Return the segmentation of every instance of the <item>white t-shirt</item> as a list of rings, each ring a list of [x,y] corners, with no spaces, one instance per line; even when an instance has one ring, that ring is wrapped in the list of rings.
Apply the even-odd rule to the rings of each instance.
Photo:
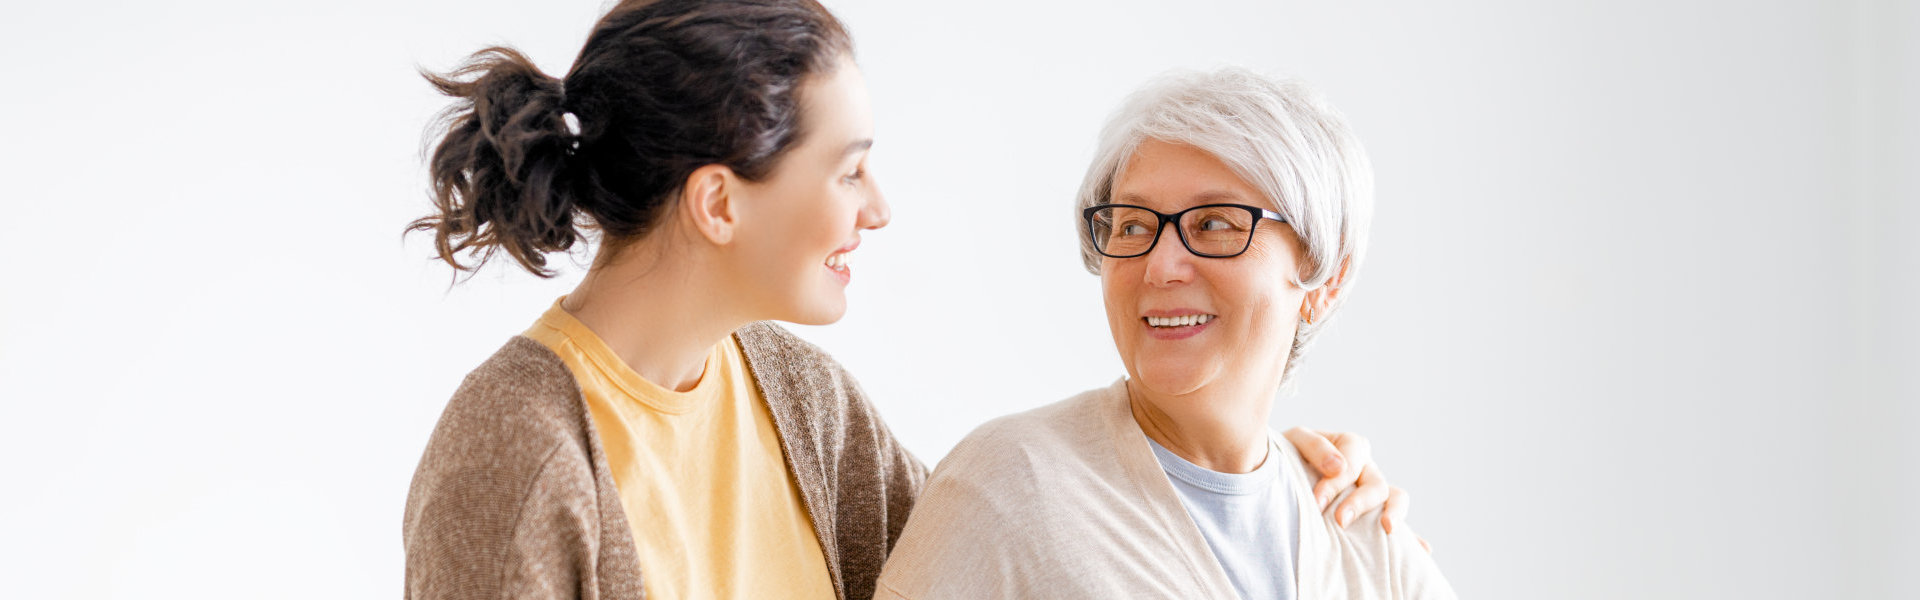
[[[1256,470],[1243,474],[1223,473],[1198,466],[1148,438],[1154,454],[1230,582],[1243,600],[1292,600],[1295,596],[1295,549],[1298,545],[1299,529],[1298,509],[1277,459],[1285,455],[1269,439],[1267,456]]]

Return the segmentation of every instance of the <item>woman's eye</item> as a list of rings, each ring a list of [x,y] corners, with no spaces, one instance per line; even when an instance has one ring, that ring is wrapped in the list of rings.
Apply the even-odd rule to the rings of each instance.
[[[843,182],[849,185],[857,184],[864,176],[864,169],[860,169],[843,177]]]
[[[1130,223],[1123,226],[1120,231],[1122,235],[1143,235],[1147,233],[1147,229],[1144,225],[1136,223]]]
[[[1202,224],[1202,231],[1212,231],[1228,229],[1232,227],[1231,223],[1221,219],[1207,219]]]

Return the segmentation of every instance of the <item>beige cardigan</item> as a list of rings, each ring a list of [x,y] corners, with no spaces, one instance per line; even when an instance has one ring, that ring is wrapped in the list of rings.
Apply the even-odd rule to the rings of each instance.
[[[471,373],[450,401],[427,446],[412,483],[403,522],[406,598],[641,598],[644,592],[628,520],[646,515],[625,515],[600,442],[572,374],[556,354],[531,339],[517,336]],[[866,599],[925,479],[926,468],[897,443],[852,378],[824,352],[770,323],[755,323],[735,333],[779,431],[789,472],[797,483],[840,598]]]
[[[976,429],[939,463],[880,579],[878,598],[923,600],[973,598],[1236,598],[1236,593],[1188,514],[1131,414],[1124,380],[1035,410],[996,419]],[[1330,513],[1316,515],[1310,489],[1315,482],[1293,445],[1280,442],[1284,470],[1301,511],[1296,584],[1299,599],[1452,599],[1454,594],[1411,530],[1401,525],[1389,536],[1379,527],[1378,509],[1355,518],[1347,528],[1336,527]]]

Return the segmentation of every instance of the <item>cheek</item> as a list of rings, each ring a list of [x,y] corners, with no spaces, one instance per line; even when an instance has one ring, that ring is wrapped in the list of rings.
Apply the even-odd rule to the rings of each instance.
[[[1292,311],[1298,308],[1306,292],[1291,282],[1299,270],[1297,242],[1290,236],[1277,236],[1264,236],[1253,244],[1234,267],[1239,270],[1230,281],[1237,283],[1240,295],[1260,304],[1260,308],[1270,311]],[[1276,317],[1285,318],[1284,314],[1272,313]]]
[[[1131,361],[1135,344],[1143,333],[1139,330],[1131,326],[1132,307],[1136,305],[1131,289],[1122,282],[1123,275],[1108,267],[1102,267],[1101,275],[1102,299],[1109,327],[1109,333],[1115,349],[1124,361]]]
[[[1125,274],[1111,266],[1109,260],[1109,264],[1103,264],[1100,277],[1104,304],[1110,321],[1116,322],[1125,314],[1129,314],[1128,308],[1135,297],[1135,290],[1126,284]]]
[[[805,248],[814,244],[813,238],[818,235],[809,224],[784,221],[762,231],[760,235],[753,236],[749,242],[755,246],[755,250],[750,253],[756,261],[768,266],[778,265],[784,267],[792,264],[801,259]]]
[[[1292,284],[1286,279],[1285,265],[1269,260],[1249,260],[1231,272],[1218,272],[1211,280],[1218,298],[1230,304],[1235,311],[1245,316],[1239,332],[1247,344],[1258,345],[1272,338],[1290,345],[1291,329],[1305,292]],[[1256,258],[1250,254],[1241,258]]]
[[[763,225],[751,241],[759,247],[754,256],[773,264],[791,264],[823,261],[833,250],[850,240],[851,216],[844,215],[839,202],[829,194],[810,189],[808,194],[791,193],[775,199],[775,204],[762,212]]]
[[[850,241],[855,228],[861,203],[853,190],[837,185],[826,189],[817,190],[800,202],[794,204],[805,207],[792,215],[789,222],[797,224],[805,223],[814,241],[825,245],[825,250],[830,251]]]
[[[1242,256],[1247,262],[1258,263],[1263,272],[1277,276],[1283,286],[1291,273],[1297,273],[1300,262],[1300,256],[1304,256],[1305,248],[1290,232],[1269,232],[1259,236]]]

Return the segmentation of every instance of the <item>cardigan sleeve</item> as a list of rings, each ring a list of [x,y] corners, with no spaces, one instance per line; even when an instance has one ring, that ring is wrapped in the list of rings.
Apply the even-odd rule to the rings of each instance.
[[[641,585],[631,537],[609,474],[596,458],[602,452],[569,373],[556,356],[532,340],[517,336],[465,380],[448,404],[425,449],[409,491],[401,530],[405,552],[405,597],[410,599],[583,598],[638,597]]]
[[[1087,556],[1102,556],[1102,549],[1077,547],[1102,541],[1076,537],[1060,517],[1062,511],[1079,512],[1078,495],[1046,493],[1030,461],[1058,458],[1044,449],[1024,444],[1007,436],[1000,420],[978,428],[959,443],[942,461],[937,472],[928,480],[908,525],[876,583],[876,598],[927,600],[986,598],[1157,597],[1143,589],[1128,597],[1095,593],[1075,581],[1081,572],[1098,572],[1106,567],[1082,562]]]
[[[835,367],[846,384],[848,402],[861,416],[861,420],[868,424],[864,429],[870,433],[869,443],[873,449],[884,491],[886,546],[888,553],[896,545],[909,517],[913,506],[924,486],[929,472],[928,468],[898,441],[853,377],[836,363]]]
[[[836,465],[836,490],[831,501],[837,525],[834,533],[846,598],[866,598],[874,593],[873,584],[901,535],[926,480],[928,469],[899,442],[855,379],[844,368],[821,353],[816,364],[827,365],[835,383],[830,387],[843,417],[834,423],[819,423],[822,431],[832,431],[839,438],[826,444],[836,448],[830,461]]]
[[[1393,597],[1411,600],[1456,600],[1457,596],[1431,556],[1419,543],[1418,538],[1411,528],[1402,526],[1387,536],[1389,563],[1388,567],[1392,574],[1394,589]]]
[[[578,482],[591,479],[591,471],[580,453],[562,451],[557,444],[528,478],[478,470],[447,471],[435,481],[425,482],[406,532],[406,598],[422,600],[500,598],[594,598],[592,581],[598,536],[598,513],[592,493],[583,493]]]
[[[1035,561],[1028,551],[1033,545],[1025,536],[1036,533],[1023,513],[1001,499],[1035,497],[1016,491],[1032,489],[1018,471],[1002,468],[993,461],[979,461],[963,443],[941,463],[942,472],[928,484],[915,509],[913,520],[897,544],[876,584],[876,598],[900,599],[1025,597],[1033,591],[1020,589],[1018,583],[1029,578],[1022,571]],[[1004,489],[988,489],[1003,484]]]
[[[1318,522],[1302,522],[1302,569],[1308,569],[1305,553],[1318,552],[1317,563],[1321,572],[1310,578],[1320,587],[1304,597],[1398,600],[1456,600],[1457,596],[1431,556],[1420,544],[1418,536],[1411,527],[1403,523],[1388,534],[1380,524],[1381,508],[1375,508],[1352,518],[1345,528],[1338,527],[1334,519],[1334,511],[1353,490],[1348,489],[1329,502],[1326,510],[1313,516]],[[1325,546],[1310,547],[1305,538],[1308,527],[1318,527],[1325,531]]]

